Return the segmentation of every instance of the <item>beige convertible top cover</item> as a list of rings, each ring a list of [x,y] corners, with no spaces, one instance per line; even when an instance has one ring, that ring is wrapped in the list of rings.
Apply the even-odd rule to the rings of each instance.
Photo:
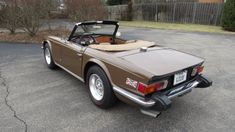
[[[141,40],[137,40],[135,41],[128,41],[124,44],[115,44],[111,45],[110,43],[101,43],[98,45],[89,45],[89,47],[94,49],[106,51],[123,51],[137,49],[143,47],[150,47],[155,45],[155,43],[153,42],[145,41]]]

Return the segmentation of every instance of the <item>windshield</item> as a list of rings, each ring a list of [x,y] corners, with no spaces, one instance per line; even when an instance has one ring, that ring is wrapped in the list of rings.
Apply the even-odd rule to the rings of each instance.
[[[103,35],[113,35],[116,27],[115,25],[99,24],[94,24],[90,25],[82,25],[78,26],[77,30],[75,31],[75,35],[88,34]]]

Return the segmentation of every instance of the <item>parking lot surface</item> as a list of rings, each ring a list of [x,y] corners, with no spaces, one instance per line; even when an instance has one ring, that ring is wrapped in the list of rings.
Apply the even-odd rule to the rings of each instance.
[[[169,30],[163,30],[123,27],[121,31],[124,38],[149,40],[161,45],[166,46],[205,58],[205,73],[214,81],[213,86],[207,89],[195,89],[190,93],[182,97],[174,99],[172,106],[169,110],[163,112],[159,118],[153,118],[142,114],[135,108],[120,102],[114,107],[108,110],[99,109],[90,101],[87,90],[83,83],[61,69],[55,70],[48,69],[44,62],[42,51],[39,44],[18,44],[0,43],[0,131],[5,132],[11,131],[23,132],[26,130],[32,132],[38,131],[79,132],[91,132],[96,131],[100,132],[107,131],[117,132],[132,131],[136,132],[153,131],[208,132],[219,132],[223,131],[230,132],[235,132],[235,36],[201,33],[194,33]]]

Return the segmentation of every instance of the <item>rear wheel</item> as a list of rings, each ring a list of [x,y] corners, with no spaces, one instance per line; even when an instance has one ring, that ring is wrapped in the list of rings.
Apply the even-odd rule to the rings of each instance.
[[[47,65],[50,69],[52,69],[56,68],[56,66],[52,57],[52,56],[50,47],[47,43],[44,48],[44,58]]]
[[[100,67],[96,66],[92,66],[88,71],[87,73],[86,80],[86,84],[89,90],[89,92],[92,102],[99,107],[106,109],[111,107],[115,104],[116,100],[116,98],[113,92],[113,90],[109,80],[105,73]]]

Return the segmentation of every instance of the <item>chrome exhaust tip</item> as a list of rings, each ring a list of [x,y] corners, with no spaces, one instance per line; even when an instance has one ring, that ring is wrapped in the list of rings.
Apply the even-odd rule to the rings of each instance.
[[[152,117],[156,118],[160,116],[161,112],[152,110],[145,110],[141,109],[141,111],[140,109],[141,113]]]

